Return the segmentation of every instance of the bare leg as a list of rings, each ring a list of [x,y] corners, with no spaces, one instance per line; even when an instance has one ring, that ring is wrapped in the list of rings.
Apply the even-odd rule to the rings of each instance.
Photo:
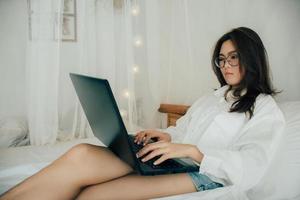
[[[84,187],[89,185],[96,184],[111,180],[123,176],[132,172],[133,171],[131,167],[122,161],[106,148],[87,144],[81,144],[74,147],[50,165],[24,181],[20,184],[10,190],[1,197],[0,198],[1,200],[16,199],[28,199],[32,200],[37,199],[71,199],[77,196],[78,192]]]
[[[146,199],[155,198],[172,195],[194,192],[197,192],[189,176],[183,173],[183,174],[162,175],[154,176],[150,176],[128,175],[111,181],[96,185],[88,187],[81,192],[78,197],[79,200],[98,200],[103,199],[107,200],[114,199],[128,199],[132,200],[137,199]]]

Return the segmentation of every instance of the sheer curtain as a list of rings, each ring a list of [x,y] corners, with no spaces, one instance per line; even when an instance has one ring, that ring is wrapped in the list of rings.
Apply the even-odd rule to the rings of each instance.
[[[60,62],[60,33],[60,15],[59,15],[62,5],[62,0],[46,0],[44,1],[32,0],[27,2],[31,16],[31,31],[30,40],[28,40],[26,54],[27,52],[26,66],[27,106],[27,115],[30,140],[31,144],[38,145],[42,145],[48,143],[53,143],[56,141],[58,126],[58,111],[57,107],[58,93],[58,81]]]
[[[78,37],[76,43],[61,42],[61,8],[63,1],[36,1],[30,0],[30,5],[32,12],[32,40],[28,41],[27,70],[28,118],[30,134],[30,140],[32,145],[42,145],[55,142],[57,140],[67,140],[75,138],[91,137],[93,135],[80,105],[69,77],[69,72],[84,74],[91,76],[105,78],[109,80],[128,131],[134,131],[138,130],[137,118],[136,96],[135,98],[136,86],[135,77],[139,69],[135,62],[134,49],[142,45],[142,41],[137,41],[133,34],[132,1],[114,0],[116,1],[104,0],[77,0],[77,25]],[[57,31],[54,34],[55,38],[53,38],[53,31]]]
[[[69,71],[108,79],[111,85],[125,123],[128,130],[133,132],[143,128],[153,128],[161,126],[161,120],[157,110],[160,103],[165,102],[190,104],[193,100],[190,96],[193,89],[192,81],[195,77],[192,49],[190,38],[189,19],[186,1],[169,1],[105,0],[77,0],[77,25],[78,37],[76,43],[60,43],[59,33],[61,26],[61,8],[63,1],[56,1],[43,2],[31,0],[31,6],[36,20],[32,20],[32,33],[35,39],[28,42],[28,69],[29,123],[31,144],[39,144],[53,143],[56,139],[66,140],[78,137],[89,137],[93,135],[70,82]],[[53,25],[58,39],[49,38],[53,33]],[[178,26],[183,27],[180,31],[176,30]]]
[[[66,83],[70,81],[67,72],[74,72],[91,76],[108,79],[128,129],[133,130],[136,123],[135,90],[134,89],[134,73],[133,69],[134,65],[133,56],[133,44],[131,24],[132,22],[130,10],[131,6],[131,1],[110,1],[106,0],[102,1],[89,0],[87,1],[78,1],[78,31],[79,35],[77,48],[73,53],[77,55],[78,66],[74,65],[72,69],[61,75],[67,78]],[[72,133],[71,137],[77,136],[81,137],[92,136],[91,130],[83,113],[80,105],[77,100],[73,106],[70,106],[70,102],[74,103],[71,99],[76,99],[73,88],[63,88],[67,91],[72,90],[66,105],[70,110],[74,110],[74,119],[71,123],[72,127]],[[65,131],[68,136],[70,125]],[[66,118],[62,118],[62,122],[70,119]]]

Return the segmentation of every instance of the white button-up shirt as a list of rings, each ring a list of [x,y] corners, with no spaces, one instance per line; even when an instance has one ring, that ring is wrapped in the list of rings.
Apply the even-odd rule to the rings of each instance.
[[[253,118],[249,119],[244,113],[228,112],[234,100],[225,101],[224,94],[229,86],[225,86],[213,92],[213,94],[202,97],[195,102],[185,115],[178,120],[175,127],[173,125],[164,131],[170,134],[172,138],[172,142],[178,142],[196,145],[204,155],[204,157],[200,165],[200,172],[208,176],[214,181],[227,185],[235,185],[239,187],[243,190],[247,190],[253,187],[259,182],[268,166],[277,148],[285,125],[285,121],[282,113],[273,98],[269,95],[260,94],[256,99]]]

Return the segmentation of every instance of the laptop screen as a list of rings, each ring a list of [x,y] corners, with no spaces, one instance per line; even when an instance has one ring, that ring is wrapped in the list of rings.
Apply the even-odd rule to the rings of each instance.
[[[107,80],[94,78],[75,74],[70,74],[71,78],[80,101],[87,118],[94,134],[98,138],[107,146],[111,146],[110,145],[121,131],[123,125],[118,115],[119,115],[118,110],[114,104],[115,103],[110,94],[111,92]]]

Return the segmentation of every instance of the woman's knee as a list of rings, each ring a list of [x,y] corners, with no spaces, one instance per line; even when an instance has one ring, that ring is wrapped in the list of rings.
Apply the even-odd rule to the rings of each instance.
[[[97,147],[97,151],[101,152],[105,152],[107,151],[105,147],[91,145],[91,144],[84,143],[73,146],[66,154],[66,159],[67,159],[73,162],[78,163],[84,163],[84,160],[89,159],[94,153]]]
[[[71,148],[66,154],[66,158],[67,163],[72,163],[72,165],[76,166],[79,168],[89,168],[92,166],[97,166],[97,169],[102,168],[102,169],[106,169],[108,171],[114,171],[111,173],[117,174],[117,176],[125,175],[126,174],[132,171],[132,169],[129,165],[125,163],[107,148],[105,147],[97,146],[89,144],[80,144]]]

